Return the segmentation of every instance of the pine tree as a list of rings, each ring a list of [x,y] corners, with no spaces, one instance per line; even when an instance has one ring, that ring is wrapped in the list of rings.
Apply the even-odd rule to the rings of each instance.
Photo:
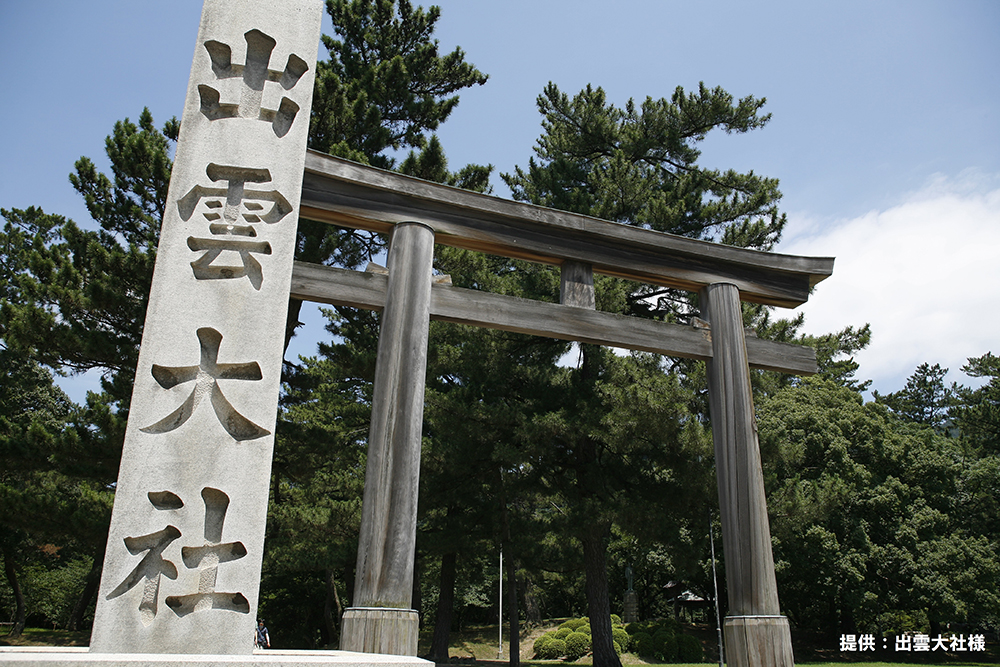
[[[954,402],[954,388],[947,387],[943,380],[948,371],[938,364],[930,365],[923,362],[907,380],[905,387],[899,391],[881,396],[877,391],[873,392],[875,399],[883,404],[904,420],[932,427],[939,432],[944,432],[948,428],[950,407]]]
[[[781,194],[776,180],[745,173],[707,169],[698,164],[700,142],[713,130],[741,133],[765,126],[771,116],[761,113],[765,100],[748,97],[736,102],[726,91],[701,85],[696,93],[687,94],[679,86],[670,99],[647,99],[640,105],[631,100],[621,109],[609,103],[603,90],[589,86],[571,98],[550,83],[538,98],[543,130],[527,168],[502,175],[517,199],[654,230],[767,251],[778,242],[787,218],[777,210]],[[595,346],[582,345],[580,365],[563,391],[566,396],[565,420],[549,434],[566,453],[575,480],[567,497],[588,520],[576,532],[583,547],[595,665],[618,667],[620,663],[612,644],[606,557],[614,517],[612,500],[622,481],[607,473],[613,450],[583,424],[601,423],[601,388],[617,366],[611,354]],[[598,309],[669,320],[685,319],[697,314],[696,301],[677,291],[604,277],[594,279]],[[747,323],[763,319],[763,309],[746,308]],[[645,382],[662,372],[657,362]]]
[[[37,208],[0,210],[5,220],[0,245],[4,273],[0,293],[0,335],[11,359],[18,357],[27,369],[38,363],[61,372],[76,373],[94,369],[102,373],[100,393],[89,393],[84,406],[65,412],[61,427],[44,431],[33,426],[24,438],[7,435],[7,442],[18,442],[17,448],[4,450],[11,470],[28,467],[28,478],[46,482],[18,492],[8,484],[3,500],[9,522],[18,517],[35,517],[23,526],[28,532],[57,540],[74,540],[82,544],[94,563],[82,594],[69,620],[70,628],[78,625],[96,590],[102,563],[115,481],[118,469],[163,207],[171,168],[170,145],[179,128],[175,119],[158,131],[148,110],[143,110],[137,125],[127,119],[116,124],[105,145],[112,168],[112,177],[99,173],[91,161],[81,157],[69,181],[84,198],[96,229],[82,228],[72,221]]]
[[[310,148],[390,170],[396,165],[391,153],[400,150],[425,148],[430,133],[448,118],[459,102],[458,91],[474,85],[483,85],[489,78],[467,62],[460,47],[441,57],[433,31],[441,13],[438,7],[414,8],[408,0],[327,0],[327,7],[338,39],[324,35],[322,39],[331,60],[319,63],[310,134]]]

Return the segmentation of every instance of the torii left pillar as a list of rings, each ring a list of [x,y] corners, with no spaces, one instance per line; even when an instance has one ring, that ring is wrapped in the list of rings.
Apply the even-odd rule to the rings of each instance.
[[[353,605],[344,612],[341,650],[416,656],[419,625],[418,611],[411,609],[424,393],[429,330],[434,233],[429,227],[418,223],[399,223],[394,228],[388,256],[388,282],[379,338],[371,422]]]

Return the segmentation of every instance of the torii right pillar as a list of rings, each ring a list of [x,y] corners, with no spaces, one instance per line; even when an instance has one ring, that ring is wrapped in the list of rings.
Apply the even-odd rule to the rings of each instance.
[[[788,620],[780,614],[754,409],[738,287],[720,282],[703,288],[700,295],[702,317],[710,322],[713,356],[708,363],[708,384],[728,590],[729,612],[724,621],[725,649],[728,667],[790,667],[794,665]]]

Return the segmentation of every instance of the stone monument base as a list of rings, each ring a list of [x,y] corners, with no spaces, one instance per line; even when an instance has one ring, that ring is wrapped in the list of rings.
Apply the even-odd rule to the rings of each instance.
[[[786,617],[777,615],[761,615],[759,616],[727,616],[724,621],[725,652],[727,667],[794,667],[789,624]]]
[[[417,652],[417,645],[419,626],[419,616],[417,611],[410,609],[362,607],[364,608],[349,608],[345,611],[341,628],[341,650],[346,651],[403,656],[415,656]]]
[[[627,591],[624,596],[624,606],[622,619],[625,624],[638,622],[638,615],[637,611],[638,607],[637,596],[635,590]]]
[[[251,655],[220,655],[188,654],[178,655],[156,654],[126,654],[90,653],[88,647],[0,647],[0,667],[58,667],[64,665],[71,667],[234,667],[248,665],[291,667],[315,667],[322,665],[337,667],[434,667],[430,661],[408,656],[368,654],[344,651],[270,650],[257,650]]]

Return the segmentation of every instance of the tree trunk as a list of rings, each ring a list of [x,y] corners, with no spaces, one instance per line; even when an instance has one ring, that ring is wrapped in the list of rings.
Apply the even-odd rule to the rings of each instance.
[[[593,667],[621,667],[621,662],[613,647],[613,643],[607,575],[606,550],[605,537],[609,528],[606,524],[601,523],[593,526],[583,537],[584,562],[586,575],[586,590],[592,636]]]
[[[298,299],[290,298],[286,317],[285,338],[283,352],[287,352],[288,347],[296,329],[303,324],[298,320],[301,309],[302,301]]]
[[[607,537],[610,533],[610,523],[595,515],[586,525],[581,540],[583,545],[586,580],[586,591],[592,636],[593,667],[621,667],[621,662],[614,649],[610,613],[609,588],[607,578]],[[580,496],[591,502],[600,497],[601,474],[596,443],[585,436],[577,443],[577,473]],[[601,352],[600,346],[585,344],[580,346],[583,358],[580,379],[586,386],[598,380]]]
[[[353,563],[349,563],[345,564],[343,574],[343,579],[345,583],[347,603],[347,607],[353,606],[352,605],[354,594],[353,587],[353,583],[355,579],[355,569]]]
[[[92,566],[85,579],[84,587],[67,622],[66,629],[70,631],[77,631],[82,626],[84,615],[97,594],[99,587],[105,552],[106,543],[102,543],[99,553],[95,555]]]
[[[323,616],[324,622],[325,640],[326,646],[337,646],[339,640],[338,623],[343,613],[343,608],[336,587],[336,581],[333,569],[327,568],[325,572],[325,582],[326,592]]]
[[[857,625],[854,617],[853,610],[845,606],[840,612],[839,619],[840,632],[848,634],[857,634]]]
[[[519,620],[517,583],[515,561],[512,557],[507,559],[505,566],[507,578],[507,604],[509,624],[509,667],[519,667],[520,652],[519,641]]]
[[[513,553],[509,553],[504,567],[507,577],[507,604],[509,624],[509,666],[514,667],[519,667],[519,625],[517,599],[516,562]],[[501,493],[501,562],[502,560],[503,546],[507,544],[509,552],[514,551],[509,548],[511,541],[510,519],[502,470],[498,470],[498,487]],[[499,623],[502,627],[503,618],[498,618]]]
[[[532,580],[527,576],[522,576],[523,594],[523,598],[526,615],[526,622],[529,627],[535,627],[541,624],[541,614],[537,599],[534,594],[534,586]]]
[[[422,608],[422,595],[420,583],[421,575],[421,560],[420,553],[415,550],[414,559],[412,587],[411,608],[418,612],[418,627],[422,629],[424,626],[424,620]]]
[[[13,625],[11,630],[8,636],[15,637],[19,637],[24,629],[26,613],[24,597],[17,578],[14,566],[14,560],[12,551],[9,547],[5,546],[3,550],[5,574],[14,596],[16,606]]]
[[[430,659],[436,662],[447,662],[449,658],[450,632],[452,621],[454,602],[454,593],[456,577],[457,553],[451,552],[443,555],[441,559],[441,567],[439,597],[430,654]]]

